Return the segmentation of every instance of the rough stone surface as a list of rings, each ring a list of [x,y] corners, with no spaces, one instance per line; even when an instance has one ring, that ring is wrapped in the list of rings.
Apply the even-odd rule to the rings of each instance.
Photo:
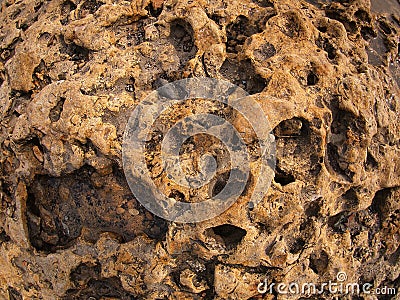
[[[271,282],[326,282],[334,279],[339,271],[346,272],[349,282],[371,283],[375,287],[399,287],[400,231],[400,125],[399,60],[400,6],[393,2],[392,14],[384,14],[382,5],[375,4],[377,13],[371,13],[371,3],[366,0],[317,1],[283,0],[208,1],[140,0],[131,2],[116,0],[53,0],[1,1],[0,27],[0,112],[1,116],[0,151],[0,299],[298,299],[301,295],[259,295],[256,286],[266,278]],[[268,115],[276,137],[277,159],[275,178],[262,203],[253,208],[246,205],[250,190],[222,216],[197,224],[178,224],[167,222],[147,212],[134,198],[125,180],[121,162],[122,135],[131,111],[153,89],[177,79],[203,76],[229,80],[253,94]],[[197,195],[176,187],[169,196],[191,202]],[[148,164],[155,178],[162,173],[149,145]],[[217,148],[206,139],[197,136],[192,145]],[[201,102],[191,104],[200,111],[205,108],[216,109]],[[177,110],[164,123],[179,117],[183,110]],[[232,122],[243,129],[240,119],[230,116]],[[155,134],[151,142],[157,145],[162,137]],[[224,185],[223,175],[214,184]],[[198,155],[189,149],[188,158]],[[318,299],[334,297],[326,293]]]

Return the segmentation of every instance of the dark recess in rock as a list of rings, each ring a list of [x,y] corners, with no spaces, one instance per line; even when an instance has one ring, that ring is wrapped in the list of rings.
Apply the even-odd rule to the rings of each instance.
[[[228,224],[225,224],[210,228],[214,234],[222,238],[224,242],[227,249],[233,249],[237,247],[243,239],[245,236],[247,232],[243,229],[234,225]]]

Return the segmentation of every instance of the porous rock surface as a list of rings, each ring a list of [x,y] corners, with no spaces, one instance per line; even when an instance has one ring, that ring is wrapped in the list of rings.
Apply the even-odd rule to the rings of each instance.
[[[0,218],[0,299],[299,299],[301,295],[258,294],[257,287],[266,277],[271,282],[326,282],[334,279],[339,271],[346,272],[349,282],[367,282],[376,287],[399,287],[400,154],[399,91],[399,9],[393,9],[393,15],[371,13],[370,2],[365,0],[317,1],[283,0],[208,1],[142,0],[135,1],[105,0],[6,0],[1,3],[0,32],[1,195]],[[253,207],[247,205],[252,183],[237,203],[219,217],[196,224],[179,224],[165,221],[149,213],[134,197],[125,180],[121,160],[122,136],[131,111],[149,93],[165,83],[184,78],[205,76],[231,81],[252,94],[267,114],[276,138],[277,160],[275,177],[262,202]],[[183,201],[191,201],[192,194],[177,187],[169,190],[170,196]],[[155,178],[163,172],[153,159],[149,146],[148,166]],[[213,143],[199,137],[192,144],[213,147]],[[225,180],[223,174],[214,183],[218,191]],[[240,127],[241,122],[230,115],[231,121]],[[195,108],[205,104],[199,101],[191,104]],[[328,292],[318,298],[332,299]],[[155,134],[151,143],[160,143]]]

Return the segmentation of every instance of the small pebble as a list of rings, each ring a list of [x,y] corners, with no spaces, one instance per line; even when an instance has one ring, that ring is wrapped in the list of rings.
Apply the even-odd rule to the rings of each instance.
[[[129,209],[128,211],[131,215],[135,215],[134,216],[139,214],[139,211],[135,209]]]

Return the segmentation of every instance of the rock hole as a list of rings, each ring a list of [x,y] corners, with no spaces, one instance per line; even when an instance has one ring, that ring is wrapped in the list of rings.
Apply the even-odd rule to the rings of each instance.
[[[328,56],[328,59],[333,60],[335,59],[337,55],[336,51],[337,51],[336,49],[330,41],[326,38],[324,38],[320,36],[316,41],[316,44],[318,47],[326,52]]]
[[[216,196],[223,190],[227,183],[229,179],[230,175],[230,171],[227,171],[217,176],[216,182],[215,183],[212,189],[212,194],[211,192],[212,197],[214,197]]]
[[[310,174],[311,174],[316,177],[320,172],[322,168],[321,164],[324,162],[324,158],[323,157],[319,157],[317,154],[313,153],[312,155],[311,153],[310,160],[311,165],[310,168]]]
[[[4,63],[14,56],[15,52],[15,48],[22,40],[22,38],[15,38],[11,44],[5,49],[2,49],[0,52],[0,58]]]
[[[303,122],[302,119],[295,117],[294,118],[281,121],[277,127],[275,127],[273,131],[275,136],[280,137],[295,137],[303,135],[307,134],[306,133],[306,128],[307,127],[303,126]]]
[[[350,212],[344,211],[332,216],[331,215],[328,219],[328,225],[334,232],[342,234],[345,233],[348,227],[347,224],[349,213]]]
[[[305,206],[305,213],[307,217],[316,217],[320,216],[321,205],[322,203],[322,198],[320,198],[316,200],[308,203]]]
[[[11,239],[7,234],[3,228],[0,231],[0,246],[3,243],[9,242]]]
[[[358,9],[360,10],[357,10],[354,14],[355,17],[360,20],[360,21],[369,23],[371,22],[371,18],[368,12],[362,9]]]
[[[310,261],[310,267],[316,274],[320,275],[324,274],[328,266],[329,262],[329,258],[327,253],[323,250],[318,253],[315,253],[315,252],[311,254],[309,259]]]
[[[336,20],[342,23],[344,26],[347,32],[354,34],[357,32],[357,24],[356,22],[351,20],[345,15],[345,11],[343,10],[338,10],[337,8],[328,6],[326,10],[326,17]]]
[[[313,72],[310,72],[307,77],[307,85],[309,86],[313,86],[317,84],[319,80],[319,79],[318,75]]]
[[[388,200],[391,194],[391,189],[388,188],[377,191],[375,194],[370,208],[372,212],[377,213],[381,216],[381,215],[386,213],[386,211]]]
[[[31,149],[32,147],[33,146],[37,146],[42,152],[43,150],[43,148],[40,142],[40,140],[36,135],[32,134],[29,135],[29,136],[19,142],[20,145],[28,146],[27,149]]]
[[[272,1],[266,0],[253,0],[251,1],[261,7],[274,7],[274,5]]]
[[[23,298],[20,292],[14,288],[10,286],[9,286],[7,290],[9,298],[9,300],[23,300]]]
[[[228,53],[236,53],[240,52],[242,44],[243,46],[246,39],[252,35],[263,31],[255,25],[250,22],[246,16],[240,15],[232,23],[228,24],[226,28],[227,36],[227,45],[226,49]]]
[[[375,32],[371,27],[367,26],[362,26],[360,32],[364,40],[367,41],[371,40],[373,38],[377,37],[377,34]]]
[[[177,190],[172,190],[168,197],[171,198],[175,199],[177,201],[181,202],[185,202],[185,195],[181,192]]]
[[[304,239],[302,238],[297,238],[292,241],[288,243],[289,251],[292,254],[296,254],[300,252],[304,247],[306,243]]]
[[[372,154],[368,151],[365,165],[367,171],[372,171],[378,168],[379,165],[377,161]]]
[[[155,6],[153,2],[151,2],[146,8],[146,9],[152,17],[157,18],[158,18],[161,13],[162,13],[163,9],[163,1],[159,7]],[[158,1],[157,2],[158,4]]]
[[[227,58],[224,62],[219,71],[222,76],[234,84],[244,89],[250,94],[256,94],[262,92],[267,85],[267,81],[258,74],[256,72],[250,60],[238,61],[231,59]]]
[[[264,253],[269,256],[271,256],[271,255],[273,252],[274,246],[276,245],[276,241],[271,242],[264,250]]]
[[[380,28],[384,33],[388,35],[392,34],[392,31],[389,25],[382,19],[383,20],[379,20],[379,26]]]
[[[276,50],[273,44],[267,42],[264,44],[258,49],[254,51],[254,56],[257,60],[261,62],[270,58],[276,55]]]
[[[321,8],[323,4],[318,0],[305,0],[306,2],[310,4],[315,6],[316,7]]]
[[[81,142],[77,140],[74,141],[74,143],[78,146],[86,153],[92,151],[97,155],[95,156],[100,156],[100,154],[98,148],[93,144],[92,140],[91,140],[87,138],[84,143]]]
[[[78,62],[83,61],[87,62],[89,59],[89,55],[90,51],[86,48],[79,46],[75,43],[71,43],[67,44],[65,41],[63,36],[62,35],[60,40],[62,47],[60,50],[61,53],[64,53],[70,56],[70,61],[73,61]]]
[[[336,57],[336,50],[335,48],[331,43],[327,42],[328,43],[324,43],[323,47],[324,51],[326,51],[328,55],[328,57],[330,60],[334,60]]]
[[[206,77],[210,77],[210,76],[207,66],[205,57],[206,55],[204,52],[201,58],[202,66],[204,70],[205,74]],[[212,69],[210,68],[214,69],[214,66],[210,66],[209,69]]]
[[[333,143],[328,143],[327,148],[327,161],[334,171],[339,174],[345,179],[350,182],[352,182],[354,176],[354,172],[350,171],[347,167],[348,165],[340,156],[338,152],[338,148],[337,146],[332,144]]]
[[[72,283],[76,286],[82,286],[87,285],[88,281],[92,279],[97,280],[99,277],[101,270],[101,266],[98,264],[87,264],[81,263],[81,264],[77,266],[74,270],[71,271],[70,275],[70,279]]]
[[[127,41],[126,45],[129,47],[141,44],[145,41],[145,20],[139,20],[131,25],[131,26],[126,37]]]
[[[87,0],[81,5],[79,10],[78,15],[79,18],[83,18],[85,17],[89,14],[94,14],[104,3],[94,0]]]
[[[341,197],[345,200],[344,207],[345,209],[349,209],[356,208],[359,203],[359,200],[357,194],[353,188],[350,188],[349,190],[344,193]]]
[[[63,110],[63,106],[66,99],[64,97],[60,97],[58,101],[57,102],[56,106],[55,106],[50,110],[49,117],[52,123],[53,122],[57,122],[60,118],[61,114]]]
[[[135,79],[132,77],[129,78],[129,83],[125,84],[125,91],[127,91],[129,93],[133,93],[135,90]]]
[[[194,32],[191,24],[186,21],[182,19],[177,19],[172,22],[170,26],[170,33],[169,40],[176,50],[180,59],[181,66],[184,66],[190,60],[194,58],[197,52],[197,48],[194,43]]]
[[[206,292],[202,294],[205,300],[210,299],[215,299],[217,296],[215,292],[214,284],[215,282],[215,260],[212,260],[212,261],[205,263],[206,270],[203,273],[201,277],[206,281],[208,286],[210,288],[204,291]]]
[[[70,12],[76,9],[77,7],[73,2],[68,0],[69,1],[64,1],[61,6],[61,13],[60,15],[65,18],[60,20],[61,24],[64,25],[68,24],[69,20],[69,16]]]
[[[224,242],[225,246],[228,250],[236,248],[241,242],[247,233],[246,230],[243,229],[239,227],[229,224],[225,224],[210,228],[214,234],[220,237],[221,237]]]
[[[348,147],[361,147],[360,142],[355,144],[347,139],[348,135],[356,138],[360,141],[362,141],[362,134],[366,129],[366,121],[360,117],[356,116],[351,112],[344,110],[339,107],[339,99],[333,99],[330,104],[330,108],[332,112],[332,121],[330,130],[332,134],[331,140],[327,146],[327,152],[328,162],[334,171],[343,176],[347,181],[352,181],[354,174],[355,173],[349,170],[348,154],[347,153]],[[346,89],[346,84],[342,86]]]
[[[143,213],[146,217],[143,223],[144,228],[143,232],[151,238],[156,240],[159,241],[164,241],[166,240],[166,236],[168,229],[168,222],[165,220],[159,217],[152,214],[147,214]]]
[[[33,81],[36,86],[41,89],[52,82],[51,78],[48,75],[48,70],[43,60],[42,59],[38,66],[34,69],[32,76]]]
[[[316,228],[315,223],[311,218],[307,218],[301,223],[299,228],[302,238],[306,241],[312,238],[315,234]]]
[[[13,105],[12,106],[13,114],[17,116],[22,115],[17,111],[19,111],[18,106],[19,108],[23,107],[26,107],[27,103],[29,103],[30,100],[32,96],[33,92],[32,90],[27,92],[23,91],[15,90],[13,88],[9,94],[10,98],[12,98]]]
[[[33,17],[31,17],[27,19],[21,19],[21,22],[17,22],[16,25],[16,27],[17,29],[21,29],[22,31],[26,31],[33,23],[37,22],[38,18],[38,14],[34,14]]]
[[[75,287],[66,291],[66,293],[62,298],[63,300],[76,299],[126,299],[135,299],[135,297],[124,289],[120,280],[118,277],[113,277],[105,278],[101,276],[101,268],[99,264],[81,264],[73,270],[70,275],[70,280],[74,283]]]
[[[164,73],[165,74],[160,75],[160,77],[156,78],[152,83],[152,88],[154,89],[158,89],[172,81],[168,76],[168,75]]]
[[[139,210],[136,200],[133,198],[122,171],[115,167],[110,167],[110,172],[106,175],[97,172],[93,167],[86,165],[71,173],[58,177],[44,175],[36,176],[34,181],[28,188],[27,211],[27,223],[29,239],[33,247],[46,253],[68,248],[73,245],[76,239],[81,235],[83,226],[87,229],[83,238],[88,241],[95,242],[101,232],[110,232],[120,237],[122,242],[131,241],[137,234],[145,232],[156,238],[164,236],[165,228],[165,221],[154,218],[142,211],[142,215],[130,213]]]
[[[278,165],[283,171],[295,174],[295,178],[301,180],[310,180],[314,181],[321,170],[321,162],[323,159],[319,154],[321,150],[322,139],[315,128],[316,124],[312,124],[304,118],[294,117],[294,118],[282,121],[274,128],[273,132],[276,138],[276,149]],[[290,160],[295,160],[299,163],[294,167]],[[308,149],[308,151],[304,151],[304,149]]]
[[[388,260],[390,264],[394,266],[398,265],[398,264],[400,260],[400,246],[398,246],[395,252],[391,254]]]
[[[365,120],[358,117],[351,112],[344,110],[340,109],[338,100],[334,100],[331,102],[332,118],[333,116],[331,127],[331,132],[337,134],[344,133],[347,131],[351,131],[355,134],[359,135],[365,131]],[[347,87],[344,83],[345,89]]]
[[[278,166],[276,166],[274,180],[277,183],[281,184],[281,186],[285,186],[293,182],[295,182],[295,179],[293,175],[285,172],[281,170]]]
[[[47,182],[48,186],[47,192],[44,187],[38,185],[28,190],[27,207],[27,216],[29,239],[32,246],[38,250],[46,252],[55,252],[57,248],[67,246],[75,238],[80,235],[80,226],[75,235],[66,224],[63,219],[58,217],[56,212],[50,207],[54,205],[45,199],[59,187],[59,182],[55,179],[50,178]],[[42,181],[45,177],[41,177],[38,181]],[[53,195],[53,197],[57,197],[59,195]],[[72,219],[72,213],[70,217]]]
[[[212,14],[207,16],[212,20],[218,25],[221,30],[222,28],[222,26],[225,20],[226,19],[221,16],[217,14]]]
[[[284,21],[285,23],[281,30],[284,34],[291,38],[298,37],[300,37],[304,29],[302,27],[302,22],[300,18],[297,14],[293,13],[290,12],[285,15]]]

